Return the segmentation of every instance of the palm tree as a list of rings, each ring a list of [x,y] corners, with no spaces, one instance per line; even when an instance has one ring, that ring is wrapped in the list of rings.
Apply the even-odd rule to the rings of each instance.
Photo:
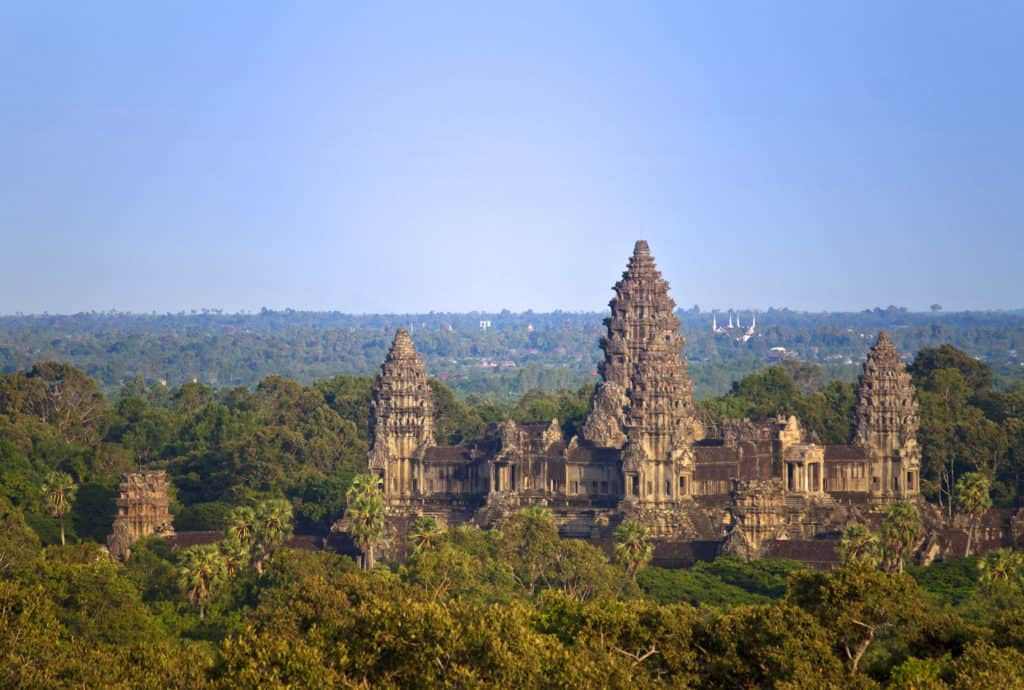
[[[64,472],[55,471],[50,472],[41,488],[46,504],[47,511],[50,515],[58,518],[60,523],[60,530],[61,544],[66,545],[65,532],[63,518],[71,509],[77,487],[70,475]]]
[[[255,511],[255,525],[254,536],[258,553],[255,560],[257,572],[262,576],[264,563],[271,553],[283,544],[293,534],[293,510],[290,502],[284,499],[273,499],[259,503]]]
[[[977,472],[963,474],[956,483],[956,500],[959,509],[969,520],[968,536],[965,551],[965,557],[970,555],[972,546],[979,521],[983,514],[992,507],[990,492],[991,482],[985,475]]]
[[[245,568],[251,563],[252,557],[251,549],[234,538],[229,538],[218,542],[220,556],[223,560],[225,572],[227,576],[232,577]]]
[[[618,526],[614,533],[614,554],[617,562],[623,565],[631,577],[635,578],[639,571],[646,567],[652,559],[654,548],[649,539],[647,528],[641,523],[633,520],[627,520]]]
[[[865,564],[873,568],[878,566],[881,559],[881,546],[878,536],[873,533],[863,524],[853,524],[844,529],[838,545],[838,550],[841,562],[845,564],[853,562]]]
[[[216,545],[208,544],[189,548],[181,552],[179,572],[180,581],[190,602],[199,608],[200,619],[205,618],[205,607],[225,574],[225,566],[224,561]]]
[[[1024,582],[1024,553],[1004,548],[993,552],[978,562],[979,580],[987,591],[992,591],[997,587],[1007,585],[1021,587]]]
[[[413,553],[418,553],[432,548],[437,545],[438,540],[443,536],[445,532],[434,518],[429,516],[420,516],[414,520],[409,531],[409,539]]]
[[[908,502],[900,501],[890,505],[887,509],[881,525],[881,537],[885,560],[885,568],[887,572],[903,572],[905,563],[920,535],[922,528],[920,515],[915,506]]]
[[[363,474],[355,477],[346,495],[347,506],[343,520],[343,525],[347,530],[358,548],[364,553],[363,566],[366,571],[372,569],[375,564],[375,549],[384,543],[386,534],[385,504],[381,478],[370,474]]]
[[[256,527],[256,513],[254,509],[248,506],[240,506],[233,509],[229,515],[226,533],[229,538],[234,540],[246,547],[251,548],[255,541]]]

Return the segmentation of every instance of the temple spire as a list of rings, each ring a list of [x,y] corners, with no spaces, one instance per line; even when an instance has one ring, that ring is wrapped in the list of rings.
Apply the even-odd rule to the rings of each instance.
[[[676,499],[681,486],[689,486],[689,481],[679,482],[678,458],[689,452],[689,444],[703,436],[693,397],[693,387],[681,351],[686,341],[678,331],[680,323],[674,313],[675,303],[669,296],[669,284],[659,273],[646,241],[637,241],[622,278],[614,287],[615,295],[609,303],[611,315],[604,320],[608,333],[599,343],[606,356],[597,368],[603,380],[591,400],[591,410],[583,429],[584,438],[601,447],[629,448],[629,472],[635,472],[641,498],[659,501]]]
[[[877,496],[903,496],[917,494],[920,463],[920,450],[915,439],[919,421],[915,389],[888,331],[882,331],[868,354],[857,389],[857,398],[855,443],[865,449],[869,454],[871,479],[870,492]]]
[[[434,446],[432,394],[425,368],[416,351],[408,332],[403,328],[399,328],[376,380],[373,392],[371,427],[372,444],[369,455],[369,469],[384,477],[386,497],[391,501],[407,499],[416,494],[416,466],[426,448]]]

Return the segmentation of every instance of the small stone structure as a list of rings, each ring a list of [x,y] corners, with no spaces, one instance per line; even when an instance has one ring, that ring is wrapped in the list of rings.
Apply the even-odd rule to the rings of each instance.
[[[119,487],[119,497],[116,502],[117,512],[113,525],[113,532],[108,538],[108,548],[111,556],[119,560],[125,560],[129,557],[132,544],[144,537],[155,534],[166,537],[174,536],[173,517],[169,512],[170,500],[168,493],[168,481],[164,470],[143,470],[124,474]]]

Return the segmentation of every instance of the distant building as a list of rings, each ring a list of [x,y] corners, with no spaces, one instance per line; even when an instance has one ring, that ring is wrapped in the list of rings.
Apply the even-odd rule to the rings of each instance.
[[[717,320],[717,314],[713,313],[712,332],[717,335],[722,335],[729,336],[739,342],[747,342],[756,335],[756,313],[752,313],[751,322],[747,328],[742,327],[739,312],[735,312],[735,322],[734,319],[734,312],[729,309],[729,318],[728,325],[724,326],[719,326]]]
[[[486,331],[492,327],[492,322],[489,320],[479,320],[479,327],[481,331]]]

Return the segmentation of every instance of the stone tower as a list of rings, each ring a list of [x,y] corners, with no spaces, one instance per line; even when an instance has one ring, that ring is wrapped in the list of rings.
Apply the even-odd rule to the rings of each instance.
[[[869,494],[884,498],[902,498],[919,494],[920,452],[916,437],[919,421],[915,390],[888,332],[882,330],[876,343],[869,352],[857,390],[856,427],[854,443],[866,450],[870,462],[869,469],[870,475]]]
[[[162,470],[144,470],[123,474],[119,489],[119,497],[116,502],[117,512],[113,525],[113,532],[108,538],[108,548],[112,557],[125,561],[130,555],[131,545],[140,539],[155,534],[166,537],[174,536],[173,519],[169,511],[170,501],[166,473]]]
[[[674,314],[675,303],[668,295],[669,284],[660,276],[646,241],[637,242],[622,278],[614,287],[615,297],[610,301],[611,315],[604,320],[607,332],[600,345],[606,356],[598,368],[603,380],[592,399],[591,410],[583,430],[584,438],[599,446],[624,449],[623,462],[626,499],[641,503],[671,503],[691,493],[693,462],[692,443],[703,437],[703,429],[697,418],[692,386],[681,352],[685,342],[678,330],[680,323]]]
[[[377,378],[373,392],[371,423],[372,446],[369,455],[369,469],[383,478],[386,497],[391,504],[405,503],[421,492],[421,462],[425,449],[434,445],[432,393],[424,367],[406,330],[401,328],[396,332],[392,346]]]

